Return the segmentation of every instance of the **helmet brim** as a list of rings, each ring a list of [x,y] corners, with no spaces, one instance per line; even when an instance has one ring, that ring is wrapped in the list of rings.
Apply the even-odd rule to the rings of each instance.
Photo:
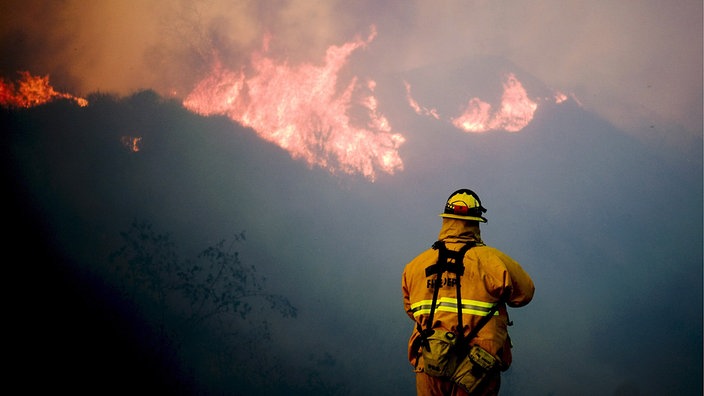
[[[485,223],[489,220],[483,217],[469,216],[464,216],[453,214],[449,214],[443,213],[438,216],[445,218],[460,219],[458,220],[476,221]]]

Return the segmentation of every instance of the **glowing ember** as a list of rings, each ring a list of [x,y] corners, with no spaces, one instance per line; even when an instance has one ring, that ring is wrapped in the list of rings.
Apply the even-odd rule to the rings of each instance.
[[[561,92],[558,92],[554,94],[554,97],[555,103],[561,103],[565,102],[568,98],[565,94]]]
[[[141,150],[141,145],[142,137],[128,136],[122,136],[121,138],[121,142],[125,148],[129,149],[128,150],[133,152],[137,152]]]
[[[88,101],[84,98],[76,97],[70,94],[57,92],[49,83],[49,76],[40,77],[38,76],[33,76],[27,71],[19,72],[21,78],[16,87],[13,83],[7,82],[0,78],[0,105],[7,107],[22,107],[27,108],[43,104],[57,98],[64,98],[74,100],[79,106],[83,107],[88,105]]]
[[[491,130],[505,130],[511,132],[517,132],[521,130],[532,121],[537,106],[536,102],[529,99],[525,90],[522,85],[512,73],[503,84],[504,91],[500,109],[492,112],[491,105],[476,98],[470,100],[465,111],[459,116],[452,120],[454,126],[467,132],[485,132]]]
[[[375,30],[366,40],[358,39],[340,46],[328,47],[323,65],[303,64],[294,67],[266,56],[266,52],[253,54],[251,61],[252,71],[247,74],[242,70],[235,72],[216,62],[210,75],[203,79],[185,99],[183,103],[186,108],[203,115],[221,114],[255,130],[258,135],[289,151],[293,158],[303,159],[310,165],[320,166],[334,173],[340,171],[349,174],[359,173],[373,181],[379,171],[391,174],[404,168],[397,149],[406,141],[401,134],[393,133],[388,121],[380,112],[374,92],[375,82],[359,83],[356,76],[341,90],[337,89],[338,76],[352,52],[367,45],[375,37]]]

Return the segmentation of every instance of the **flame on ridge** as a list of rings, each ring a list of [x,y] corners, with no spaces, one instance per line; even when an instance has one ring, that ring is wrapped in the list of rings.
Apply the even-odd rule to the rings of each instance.
[[[267,56],[266,50],[251,57],[251,72],[246,74],[244,70],[234,71],[223,66],[221,62],[215,62],[211,73],[197,84],[195,88],[183,101],[185,107],[201,115],[226,115],[231,119],[255,130],[259,136],[278,145],[289,152],[293,158],[305,160],[310,166],[319,166],[333,173],[340,171],[349,174],[360,174],[373,181],[379,172],[391,174],[404,168],[398,150],[406,140],[400,133],[394,133],[386,117],[380,112],[374,91],[376,83],[371,79],[362,84],[355,75],[342,90],[338,89],[338,76],[352,52],[371,43],[376,34],[374,28],[366,40],[358,38],[342,45],[329,47],[322,65],[306,64],[291,66]]]
[[[7,107],[18,107],[27,108],[37,106],[48,102],[58,98],[63,98],[70,99],[76,102],[79,106],[84,107],[88,105],[88,101],[84,98],[76,97],[67,93],[58,92],[49,84],[49,76],[33,76],[27,71],[19,71],[21,77],[17,85],[0,78],[0,105]]]
[[[509,74],[503,85],[503,94],[500,108],[496,111],[492,111],[491,105],[476,98],[470,99],[463,114],[451,120],[454,126],[467,132],[485,132],[491,130],[504,130],[510,132],[518,132],[531,122],[537,107],[537,103],[528,98],[526,91],[514,74]]]
[[[520,81],[512,73],[507,76],[503,86],[503,93],[500,108],[493,110],[492,105],[476,97],[469,100],[465,108],[460,115],[451,118],[450,122],[457,128],[466,132],[485,132],[495,130],[504,130],[510,132],[517,132],[521,130],[531,122],[537,107],[537,103],[530,99]],[[411,97],[411,85],[405,82],[408,105],[418,114],[429,116],[439,120],[440,116],[435,108],[430,109],[420,106],[416,100]]]

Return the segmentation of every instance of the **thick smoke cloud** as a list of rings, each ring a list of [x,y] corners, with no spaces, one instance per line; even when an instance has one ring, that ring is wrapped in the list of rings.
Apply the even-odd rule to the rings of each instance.
[[[651,1],[633,3],[580,1],[567,3],[549,0],[536,2],[472,1],[444,2],[442,6],[422,1],[392,3],[283,1],[249,2],[216,1],[198,2],[151,1],[147,2],[104,1],[88,4],[76,1],[53,3],[30,1],[3,1],[1,16],[2,58],[0,66],[3,77],[13,77],[17,69],[39,74],[51,74],[60,87],[80,96],[99,90],[127,94],[146,87],[167,95],[185,96],[209,68],[216,55],[233,68],[245,67],[252,51],[267,43],[272,54],[294,63],[321,60],[326,48],[368,33],[370,25],[375,25],[380,34],[356,74],[399,72],[464,58],[489,56],[505,58],[555,89],[575,94],[587,109],[596,112],[618,127],[647,138],[659,138],[669,144],[687,142],[701,134],[702,82],[702,3],[697,1],[670,3]]]

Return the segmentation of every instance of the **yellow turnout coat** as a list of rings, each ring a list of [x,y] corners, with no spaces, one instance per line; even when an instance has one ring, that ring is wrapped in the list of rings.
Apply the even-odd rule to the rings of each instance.
[[[512,359],[507,330],[508,316],[506,307],[520,307],[529,303],[534,295],[534,284],[530,277],[517,262],[507,255],[495,248],[487,246],[481,240],[478,223],[444,217],[439,236],[449,250],[459,251],[466,242],[472,241],[477,244],[464,255],[464,273],[460,278],[463,325],[463,331],[465,338],[482,316],[486,316],[494,304],[499,304],[498,310],[480,331],[475,339],[467,341],[472,345],[476,344],[501,360],[504,370],[508,368]],[[405,309],[409,317],[424,329],[426,328],[433,296],[435,275],[426,278],[425,269],[438,261],[438,250],[428,249],[409,262],[404,269],[402,280],[402,290]],[[432,328],[442,327],[458,334],[457,301],[455,281],[456,274],[445,272],[442,276],[442,280],[435,309]],[[422,371],[422,362],[420,356],[420,334],[416,328],[409,339],[408,348],[409,361],[418,371]]]

